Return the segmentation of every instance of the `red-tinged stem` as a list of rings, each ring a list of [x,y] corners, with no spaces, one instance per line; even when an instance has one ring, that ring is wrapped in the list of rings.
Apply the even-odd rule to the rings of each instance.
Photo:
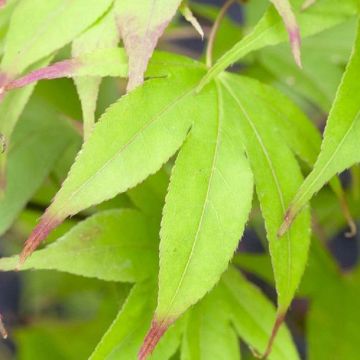
[[[5,6],[7,2],[6,0],[0,0],[0,8]]]
[[[32,232],[27,240],[23,249],[20,255],[18,269],[40,244],[48,235],[51,231],[59,225],[64,219],[61,217],[57,217],[51,216],[46,211],[39,223]]]
[[[285,317],[285,314],[283,313],[279,313],[281,314],[278,314],[274,324],[270,338],[266,349],[263,356],[263,359],[267,359],[267,358],[270,354],[272,350],[273,344],[280,327],[284,321]]]
[[[148,356],[150,356],[159,341],[166,331],[170,325],[171,322],[167,321],[164,321],[160,322],[156,320],[153,320],[151,327],[148,333],[145,338],[142,346],[138,355],[138,360],[146,360]]]
[[[40,80],[49,79],[47,80],[59,78],[68,77],[72,76],[75,70],[80,64],[78,60],[72,59],[70,60],[65,60],[43,68],[35,70],[24,76],[18,79],[7,82],[5,86],[5,90],[10,90],[23,87],[32,83],[36,82]]]

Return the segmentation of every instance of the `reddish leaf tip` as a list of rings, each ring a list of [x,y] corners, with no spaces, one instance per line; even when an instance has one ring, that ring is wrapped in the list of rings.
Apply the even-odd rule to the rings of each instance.
[[[41,219],[39,223],[32,232],[27,240],[23,249],[20,255],[19,262],[17,269],[18,270],[28,257],[33,253],[43,240],[47,237],[49,233],[61,223],[63,219],[62,218],[58,218],[51,216],[46,212]]]
[[[162,321],[160,322],[156,320],[153,320],[149,331],[145,338],[142,346],[138,355],[138,360],[146,360],[151,354],[154,350],[157,344],[168,328],[171,322],[167,321]]]
[[[267,358],[270,354],[272,350],[273,344],[275,340],[277,334],[280,328],[280,327],[284,321],[285,317],[285,313],[281,313],[277,315],[274,325],[272,329],[271,335],[268,342],[266,349],[263,356],[262,357],[263,359],[267,359]]]
[[[300,32],[298,27],[294,27],[296,28],[289,28],[288,30],[290,42],[294,59],[299,68],[302,69],[301,52],[301,37]]]

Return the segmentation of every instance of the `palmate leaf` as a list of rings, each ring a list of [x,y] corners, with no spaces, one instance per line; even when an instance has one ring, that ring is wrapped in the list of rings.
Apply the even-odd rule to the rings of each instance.
[[[298,221],[298,227],[293,234],[278,240],[275,235],[289,200],[301,181],[301,175],[293,155],[267,119],[274,119],[273,111],[266,106],[262,111],[258,108],[257,95],[246,94],[245,110],[239,106],[240,99],[236,94],[241,86],[241,80],[229,75],[222,78],[219,84],[214,83],[198,95],[194,93],[197,82],[203,75],[203,69],[194,69],[193,62],[188,69],[172,73],[165,79],[149,81],[110,107],[94,130],[93,134],[85,144],[59,193],[28,240],[21,259],[25,259],[47,235],[54,228],[67,217],[129,189],[157,170],[181,145],[191,125],[190,133],[176,161],[165,206],[161,234],[158,305],[149,334],[146,339],[140,356],[146,358],[168,326],[215,285],[230,260],[240,238],[250,210],[252,194],[252,176],[244,154],[244,146],[251,163],[267,226],[279,295],[278,328],[297,287],[305,265],[309,240],[308,234],[309,220],[306,214]],[[266,144],[265,152],[246,114],[250,114]],[[258,169],[267,169],[266,175],[262,176]],[[287,179],[288,170],[292,175],[291,180]],[[143,163],[141,168],[133,165]],[[178,226],[180,218],[182,226]]]
[[[175,319],[213,287],[227,266],[236,248],[243,231],[251,207],[253,183],[251,171],[242,152],[241,137],[235,114],[226,104],[221,88],[213,84],[208,90],[206,115],[196,120],[187,139],[178,156],[172,174],[161,226],[159,290],[158,305],[152,326],[143,348],[145,355],[161,334]],[[176,226],[181,218],[181,226]]]
[[[310,219],[308,211],[305,211],[295,224],[292,232],[279,239],[277,235],[278,228],[281,223],[289,203],[302,181],[302,176],[295,158],[283,140],[282,134],[276,131],[270,119],[274,118],[274,114],[269,107],[260,107],[256,97],[249,96],[244,90],[246,87],[241,78],[234,75],[224,74],[221,78],[224,87],[229,97],[228,106],[238,109],[238,115],[246,150],[254,175],[257,192],[266,227],[270,247],[278,297],[278,318],[283,317],[291,301],[298,286],[305,267],[310,240]]]
[[[258,50],[267,46],[275,45],[286,41],[288,37],[281,20],[281,17],[276,14],[275,9],[269,9],[251,32],[221,57],[213,66],[202,80],[198,87],[198,91],[225,69],[249,53]],[[294,11],[301,30],[301,35],[303,38],[320,32],[344,21],[353,15],[357,13],[358,7],[356,0],[346,0],[339,3],[332,0],[324,0],[319,2],[305,11],[301,11],[301,0],[296,0],[294,3]]]
[[[110,11],[93,26],[80,36],[73,41],[72,48],[72,55],[76,57],[85,54],[101,49],[116,47],[119,40],[119,35],[115,20],[115,16],[113,11]],[[84,139],[86,140],[90,133],[95,122],[95,116],[96,106],[100,84],[101,84],[101,77],[81,77],[77,77],[74,79],[82,106],[84,129]]]
[[[285,217],[285,220],[280,230],[281,234],[285,232],[293,220],[313,195],[323,187],[333,176],[360,161],[360,153],[357,147],[360,134],[360,87],[359,82],[353,80],[359,78],[360,68],[360,31],[359,29],[353,52],[337,93],[335,101],[331,110],[329,116],[324,134],[324,138],[319,156],[312,171],[303,183],[293,199]]]
[[[180,6],[181,0],[143,0],[139,1],[127,0],[115,0],[115,11],[120,31],[129,59],[129,81],[127,89],[129,91],[142,84],[145,71],[149,60],[154,50],[159,38],[176,12],[177,8]]]
[[[128,209],[129,210],[111,210],[102,212],[91,217],[76,226],[55,242],[44,249],[37,251],[20,270],[37,269],[56,270],[84,276],[97,278],[108,281],[134,282],[143,280],[155,272],[157,267],[157,241],[149,230],[147,222],[143,215],[137,211]],[[19,262],[17,257],[0,259],[0,271],[14,270]]]
[[[12,17],[10,27],[7,36],[4,55],[1,65],[1,69],[8,77],[12,77],[21,73],[29,66],[54,52],[73,40],[77,36],[99,18],[108,9],[113,0],[79,0],[75,1],[63,0],[51,0],[47,1],[39,0],[21,0]],[[77,18],[77,22],[72,20]]]

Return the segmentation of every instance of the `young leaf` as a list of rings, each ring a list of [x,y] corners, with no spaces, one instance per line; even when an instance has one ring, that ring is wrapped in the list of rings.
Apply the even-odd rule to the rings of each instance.
[[[285,233],[292,222],[297,215],[314,194],[322,188],[333,176],[360,161],[360,152],[357,145],[360,134],[360,84],[356,80],[360,74],[360,24],[353,52],[341,83],[337,93],[335,101],[329,115],[320,154],[316,162],[313,170],[308,176],[301,186],[296,195],[293,199],[285,217],[285,220],[279,232],[281,234]]]
[[[160,168],[177,150],[183,141],[192,122],[206,108],[207,104],[200,105],[202,96],[206,96],[206,92],[195,97],[194,89],[203,71],[185,71],[181,76],[155,80],[148,82],[110,107],[96,126],[89,140],[85,143],[66,180],[39,224],[30,236],[27,242],[22,257],[23,261],[47,235],[50,231],[67,217],[110,198],[133,187]]]
[[[187,139],[179,154],[174,167],[163,213],[161,228],[159,288],[158,303],[151,329],[140,353],[140,358],[145,358],[153,349],[162,334],[171,323],[193,304],[205,295],[216,283],[227,266],[236,248],[243,231],[251,208],[253,181],[251,172],[243,151],[235,112],[229,106],[221,88],[213,84],[208,90],[207,96],[202,99],[205,105],[197,118]],[[196,110],[200,112],[198,100]]]
[[[198,304],[192,309],[188,315],[182,343],[181,354],[181,360],[190,360],[194,359],[203,360],[240,360],[240,348],[237,335],[230,323],[226,305],[221,287],[219,285]]]
[[[291,7],[289,0],[270,0],[274,5],[281,17],[282,17],[288,33],[293,55],[296,63],[302,69],[300,48],[301,46],[301,39],[300,32],[299,28],[297,24],[296,18]]]
[[[127,0],[116,0],[115,5],[117,19],[122,38],[129,58],[129,82],[127,88],[129,91],[142,84],[145,71],[149,60],[154,50],[158,40],[174,15],[182,0],[155,0],[147,1],[143,0],[139,1]]]
[[[89,277],[93,277],[108,281],[134,282],[143,280],[151,275],[157,268],[157,243],[149,231],[146,219],[136,210],[108,210],[95,215],[81,222],[59,239],[45,248],[34,253],[32,256],[20,270],[37,269],[56,270]],[[13,257],[0,259],[0,271],[14,270],[18,262],[17,256]],[[142,257],[138,256],[140,250]]]
[[[275,316],[275,309],[268,299],[262,294],[260,290],[243,278],[235,269],[231,268],[223,275],[220,285],[223,293],[223,298],[226,302],[228,307],[229,317],[234,325],[239,336],[254,350],[259,353],[263,353],[272,330],[273,323]],[[268,358],[271,360],[298,360],[299,357],[287,327],[283,324],[280,328],[277,336],[274,342],[272,351]]]
[[[1,70],[10,77],[16,76],[21,73],[30,65],[38,61],[54,52],[73,40],[78,35],[98,19],[109,7],[113,0],[78,0],[74,1],[62,0],[21,0],[13,15],[7,37],[5,47],[5,51],[1,66]]]
[[[75,40],[74,41],[72,47],[72,55],[76,57],[100,49],[116,47],[119,40],[119,34],[116,26],[114,12],[110,11],[101,20]],[[84,139],[86,140],[92,130],[95,120],[95,114],[99,88],[101,83],[101,77],[95,77],[91,78],[87,77],[77,77],[74,79],[82,106],[84,127]],[[106,61],[107,57],[102,59]]]
[[[34,194],[47,176],[57,160],[61,155],[69,144],[75,140],[76,136],[68,124],[58,117],[56,113],[50,109],[42,102],[37,102],[33,101],[23,116],[17,127],[7,150],[9,151],[7,179],[8,183],[0,203],[0,234],[3,234],[12,224],[22,209]],[[18,94],[14,93],[9,96],[14,100],[13,104],[15,104],[16,98],[20,100],[21,93]],[[16,109],[10,108],[9,116],[13,115]]]
[[[198,87],[198,91],[225,69],[249,53],[267,46],[275,45],[287,40],[287,35],[283,28],[280,17],[274,11],[274,9],[269,9],[263,17],[257,24],[251,33],[246,36],[219,59],[202,80]],[[357,5],[355,0],[346,0],[339,3],[335,3],[331,0],[321,2],[317,5],[303,12],[299,11],[297,5],[295,8],[295,14],[298,20],[299,25],[302,30],[302,38],[310,36],[331,27],[344,21],[357,12]]]
[[[302,176],[298,165],[293,155],[283,140],[282,134],[275,130],[271,120],[275,114],[267,107],[260,107],[257,97],[247,93],[241,77],[225,74],[221,77],[225,90],[230,96],[232,100],[228,105],[237,109],[246,151],[254,174],[256,187],[266,227],[270,248],[278,297],[278,315],[280,319],[285,314],[298,286],[306,264],[310,239],[309,229],[310,225],[309,212],[305,211],[297,221],[290,233],[279,239],[277,235],[277,230],[284,216],[287,207],[302,180]]]

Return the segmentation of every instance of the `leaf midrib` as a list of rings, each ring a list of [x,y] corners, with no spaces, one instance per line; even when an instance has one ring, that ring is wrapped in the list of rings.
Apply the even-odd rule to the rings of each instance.
[[[221,110],[222,108],[222,98],[220,94],[220,89],[217,83],[216,85],[218,98],[218,116],[216,138],[216,144],[214,148],[213,161],[212,160],[211,170],[209,175],[209,179],[206,193],[202,208],[201,214],[198,225],[193,244],[189,254],[188,259],[182,272],[180,280],[168,307],[167,315],[164,318],[166,319],[171,312],[172,309],[177,296],[180,290],[188,270],[190,264],[194,254],[195,249],[203,223],[204,218],[206,210],[208,206],[209,199],[213,176],[216,168],[215,164],[216,164],[218,156],[218,152],[221,141],[221,131],[222,117],[223,115]]]

